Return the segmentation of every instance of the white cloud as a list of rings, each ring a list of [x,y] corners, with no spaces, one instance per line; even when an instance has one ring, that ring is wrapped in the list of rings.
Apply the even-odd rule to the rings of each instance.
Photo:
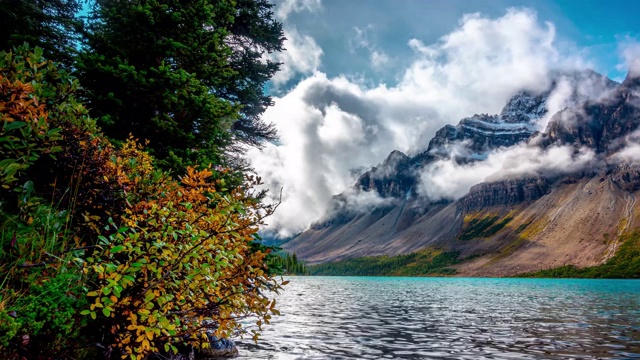
[[[418,192],[434,200],[445,199],[458,199],[467,193],[473,185],[488,181],[494,181],[523,176],[556,175],[574,172],[579,170],[592,163],[595,155],[591,149],[583,148],[577,151],[569,146],[552,147],[544,150],[535,146],[523,144],[508,148],[500,149],[490,153],[486,160],[474,162],[469,164],[458,164],[452,160],[441,160],[427,166],[421,173],[421,185]]]
[[[610,82],[605,78],[600,76],[593,72],[580,72],[559,77],[553,91],[549,96],[546,103],[547,114],[537,121],[537,127],[539,131],[545,131],[550,119],[558,112],[568,107],[576,105],[577,102],[587,99],[598,101],[602,101],[611,94],[613,89]],[[563,121],[574,121],[580,107],[569,112],[563,112],[560,117]]]
[[[370,58],[372,66],[375,70],[380,70],[386,67],[390,64],[391,60],[391,58],[385,53],[381,51],[376,51],[371,52]]]
[[[581,67],[586,64],[578,57],[565,53],[555,46],[555,28],[550,24],[541,24],[533,12],[526,10],[509,10],[504,16],[494,19],[475,14],[465,16],[456,29],[433,44],[425,44],[416,38],[408,42],[416,57],[395,86],[380,85],[369,87],[343,76],[331,79],[317,71],[300,83],[290,92],[275,101],[275,105],[264,114],[265,121],[274,123],[280,134],[280,143],[268,145],[264,150],[250,150],[247,158],[265,180],[275,199],[283,186],[283,203],[270,221],[270,228],[285,235],[304,230],[327,210],[332,195],[342,192],[354,183],[353,168],[377,164],[395,149],[408,153],[423,150],[438,129],[475,113],[498,113],[512,95],[521,89],[542,90],[549,85],[550,70]],[[295,54],[291,58],[303,57]]]
[[[275,75],[272,79],[273,83],[277,86],[284,84],[299,74],[309,74],[317,71],[320,66],[323,52],[312,37],[306,35],[302,35],[294,28],[284,30],[286,39],[284,45],[286,51],[272,54],[272,58],[277,61],[282,63],[280,70]]]
[[[379,194],[375,191],[361,191],[357,189],[348,188],[341,194],[344,200],[342,209],[352,213],[356,212],[369,211],[375,208],[392,202],[394,199],[385,199],[379,196]]]
[[[640,165],[640,130],[637,130],[625,137],[623,142],[624,146],[621,150],[612,155],[612,159],[617,162],[626,163],[630,163],[633,165]]]
[[[306,11],[313,13],[322,10],[322,0],[284,0],[277,3],[276,8],[276,16],[282,21],[286,20],[291,13],[301,12]]]
[[[634,77],[640,76],[640,42],[637,40],[629,37],[625,37],[619,44],[618,51],[623,63],[617,65],[617,69],[620,71],[624,71],[628,69],[629,76]]]

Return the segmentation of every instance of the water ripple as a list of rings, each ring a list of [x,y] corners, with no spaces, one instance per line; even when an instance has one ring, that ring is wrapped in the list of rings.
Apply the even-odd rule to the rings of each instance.
[[[414,359],[437,358],[468,359],[569,359],[640,358],[640,282],[629,280],[478,279],[436,278],[297,277],[293,277],[278,301],[282,316],[273,318],[272,326],[266,327],[258,345],[243,339],[239,343],[242,359]]]

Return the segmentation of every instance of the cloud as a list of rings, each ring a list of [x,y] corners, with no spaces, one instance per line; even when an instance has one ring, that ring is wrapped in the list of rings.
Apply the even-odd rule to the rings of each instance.
[[[372,38],[372,34],[375,28],[372,24],[370,24],[362,29],[356,26],[353,29],[355,33],[353,37],[349,41],[349,49],[353,54],[359,50],[363,49],[369,52],[369,57],[372,69],[380,71],[390,65],[392,59],[386,53],[377,46]]]
[[[277,3],[276,10],[276,16],[282,21],[287,20],[288,16],[293,13],[307,11],[313,13],[322,10],[322,0],[284,0]]]
[[[557,146],[544,149],[526,144],[521,144],[513,147],[499,149],[489,154],[486,160],[474,162],[469,164],[459,164],[452,160],[441,160],[427,166],[421,171],[419,193],[433,200],[448,199],[458,199],[467,193],[473,185],[484,182],[501,180],[509,178],[542,176],[552,176],[574,172],[592,164],[595,157],[593,150],[587,148],[575,149],[569,146]]]
[[[630,163],[633,165],[640,165],[640,130],[637,130],[625,137],[623,142],[624,146],[621,150],[612,155],[611,157],[615,162],[622,163]]]
[[[592,71],[581,71],[560,75],[557,79],[554,89],[547,99],[546,104],[547,114],[537,121],[537,129],[540,131],[545,131],[550,119],[559,112],[578,103],[587,99],[594,101],[604,101],[607,97],[611,95],[616,83]],[[561,113],[561,115],[558,119],[569,122],[575,121],[576,117],[582,108],[574,108],[570,111]],[[587,115],[581,114],[583,118]]]
[[[630,77],[636,77],[640,76],[640,42],[636,39],[629,37],[625,37],[618,45],[618,50],[620,57],[623,61],[623,63],[618,64],[616,68],[620,71],[623,71],[627,69]]]
[[[264,119],[277,127],[281,142],[267,145],[263,150],[251,150],[247,155],[249,161],[265,181],[275,199],[283,187],[283,203],[271,219],[269,229],[277,231],[283,236],[305,230],[309,224],[323,215],[330,205],[332,196],[350,187],[356,181],[352,169],[377,164],[395,149],[411,154],[424,150],[436,131],[446,124],[455,124],[462,118],[477,113],[498,113],[512,95],[522,89],[543,90],[550,85],[549,74],[554,69],[575,69],[587,65],[580,57],[555,46],[555,28],[549,23],[541,24],[533,11],[510,9],[502,17],[490,18],[477,14],[464,16],[453,31],[432,44],[426,44],[418,39],[408,39],[408,44],[414,51],[414,58],[396,84],[368,86],[363,82],[351,80],[346,76],[331,78],[317,71],[302,81],[288,93],[275,99],[275,105],[265,112]]]
[[[365,27],[361,28],[357,26],[354,26],[353,29],[355,33],[349,41],[350,52],[355,52],[359,49],[370,49],[373,45],[369,39],[370,35],[369,34],[373,28],[373,24],[370,24]]]
[[[284,45],[286,51],[272,54],[272,58],[282,64],[280,70],[273,76],[272,81],[277,87],[286,83],[296,76],[301,74],[306,75],[317,71],[321,64],[321,59],[323,52],[312,37],[306,35],[302,35],[294,28],[284,30],[286,39]]]
[[[339,209],[341,212],[358,213],[369,211],[386,204],[392,203],[395,199],[387,198],[388,199],[383,198],[375,191],[362,191],[358,189],[349,188],[341,194],[341,201]]]
[[[370,59],[372,66],[375,70],[380,70],[386,67],[390,64],[391,60],[391,59],[388,55],[381,51],[376,50],[371,52]]]

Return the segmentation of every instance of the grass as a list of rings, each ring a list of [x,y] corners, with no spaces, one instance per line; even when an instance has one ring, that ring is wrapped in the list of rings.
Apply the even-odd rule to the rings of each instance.
[[[420,251],[408,254],[393,256],[380,256],[349,259],[331,263],[321,264],[309,267],[310,275],[339,275],[362,276],[418,276],[441,275],[454,275],[457,271],[449,267],[460,262],[458,258],[459,253],[455,252],[444,252],[440,250],[432,249],[425,249]]]
[[[531,220],[530,222],[524,223],[519,226],[515,231],[515,234],[519,234],[527,228],[531,223]]]
[[[499,221],[499,216],[484,216],[486,217],[470,219],[460,235],[458,239],[464,241],[479,238],[485,238],[494,235],[508,224],[513,218],[513,217],[508,216]]]

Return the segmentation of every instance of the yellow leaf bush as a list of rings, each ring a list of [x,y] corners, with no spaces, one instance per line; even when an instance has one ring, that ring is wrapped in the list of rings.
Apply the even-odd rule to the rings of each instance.
[[[100,330],[108,334],[110,345],[121,350],[122,356],[141,359],[153,352],[175,350],[177,344],[190,344],[199,347],[207,346],[207,332],[223,339],[243,331],[241,319],[257,316],[258,324],[269,323],[271,314],[276,313],[275,302],[268,298],[266,291],[278,291],[282,284],[268,273],[264,259],[267,253],[254,248],[254,235],[265,217],[273,213],[274,207],[262,205],[250,188],[257,183],[253,178],[248,185],[219,194],[210,169],[197,170],[189,167],[183,177],[175,179],[153,169],[151,158],[132,140],[128,140],[113,161],[112,174],[127,195],[128,206],[118,224],[111,222],[108,237],[101,237],[98,248],[87,258],[85,273],[91,280],[90,307],[82,313],[91,317]]]

